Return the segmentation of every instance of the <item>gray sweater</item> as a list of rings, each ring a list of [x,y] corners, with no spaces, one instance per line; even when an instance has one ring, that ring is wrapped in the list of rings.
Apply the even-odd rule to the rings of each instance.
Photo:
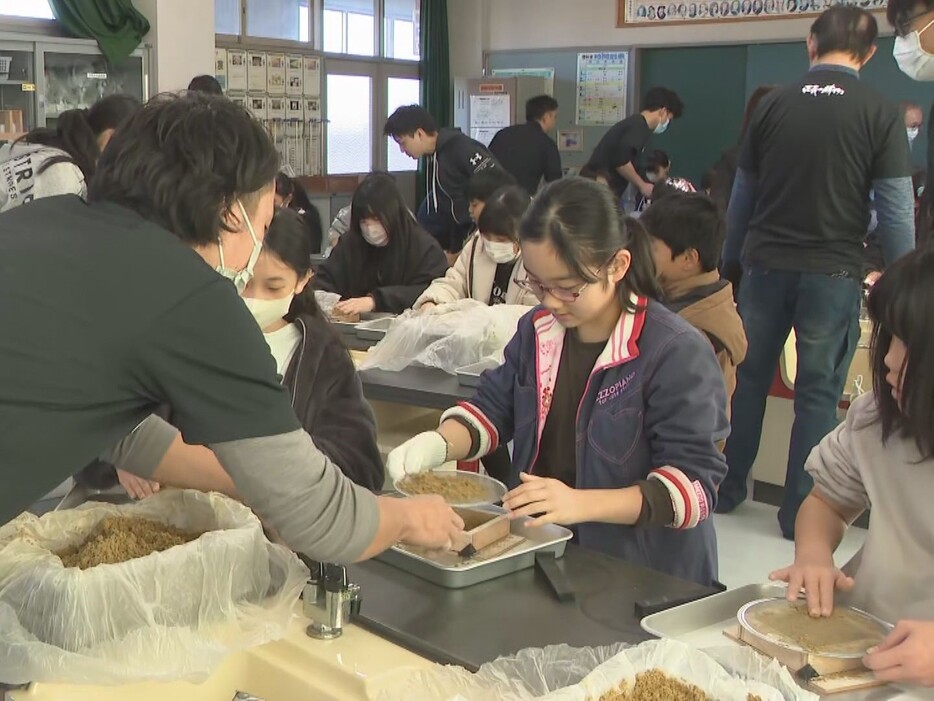
[[[67,153],[56,148],[19,142],[0,146],[0,213],[39,198],[68,194],[76,194],[86,199],[87,192],[84,175],[74,163],[68,162],[55,163],[40,173],[41,166],[51,159],[58,157],[69,158]]]
[[[848,411],[846,421],[825,437],[812,452],[805,466],[816,484],[828,497],[842,506],[873,509],[865,546],[843,569],[855,579],[855,588],[849,603],[892,623],[905,619],[932,619],[934,609],[934,512],[930,506],[930,495],[934,493],[934,460],[921,461],[913,440],[893,436],[884,447],[874,394],[870,392],[855,400]]]

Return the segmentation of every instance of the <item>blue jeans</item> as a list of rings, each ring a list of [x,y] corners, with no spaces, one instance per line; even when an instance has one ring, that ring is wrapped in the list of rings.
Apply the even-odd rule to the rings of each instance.
[[[811,451],[837,424],[837,408],[859,336],[860,283],[855,279],[830,275],[750,268],[745,271],[739,294],[739,309],[748,339],[748,353],[737,373],[737,387],[732,400],[732,431],[725,450],[729,471],[719,490],[721,510],[730,510],[746,498],[747,478],[758,453],[766,401],[785,341],[792,327],[796,331],[797,372],[794,390],[794,420],[790,442],[783,502],[778,517],[783,534],[792,539],[797,511],[813,484],[803,465]]]

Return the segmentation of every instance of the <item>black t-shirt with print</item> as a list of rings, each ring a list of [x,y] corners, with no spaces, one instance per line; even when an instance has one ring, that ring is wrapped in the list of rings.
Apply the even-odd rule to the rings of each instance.
[[[897,107],[864,84],[854,72],[839,68],[817,68],[796,83],[770,92],[761,102],[752,119],[740,154],[739,167],[757,178],[755,205],[742,255],[746,264],[776,269],[846,275],[860,277],[862,248],[869,222],[869,196],[872,180],[911,176],[910,161],[904,123]]]
[[[497,264],[489,303],[490,306],[498,304],[505,304],[507,291],[510,284],[515,266],[514,262]]]
[[[188,443],[207,444],[285,433],[300,428],[285,390],[277,381],[275,363],[258,327],[230,282],[221,277],[175,236],[126,209],[110,204],[85,204],[77,195],[43,199],[0,215],[0,432],[0,523],[5,522],[114,445],[160,405],[171,405],[175,422]]]
[[[622,196],[628,185],[628,181],[615,170],[629,163],[633,163],[642,152],[652,132],[641,113],[637,113],[617,123],[609,129],[596,146],[585,168],[590,172],[601,175],[607,179],[609,185],[617,196]]]

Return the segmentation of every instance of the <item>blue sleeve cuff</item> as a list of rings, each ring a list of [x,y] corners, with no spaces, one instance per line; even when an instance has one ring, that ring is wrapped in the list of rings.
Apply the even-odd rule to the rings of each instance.
[[[915,248],[914,196],[911,177],[899,177],[874,180],[872,184],[878,224],[873,234],[880,245],[887,267]]]
[[[738,167],[733,185],[727,213],[727,233],[723,251],[723,265],[739,263],[749,224],[755,207],[757,180],[755,175]]]

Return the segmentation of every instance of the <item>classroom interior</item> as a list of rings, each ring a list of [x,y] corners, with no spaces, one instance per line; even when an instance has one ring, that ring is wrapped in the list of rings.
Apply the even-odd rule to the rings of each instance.
[[[34,127],[53,123],[58,113],[116,85],[144,100],[163,92],[183,90],[195,74],[216,75],[228,93],[265,123],[281,154],[326,226],[350,203],[356,186],[372,171],[390,171],[412,212],[419,209],[421,193],[417,166],[382,129],[387,118],[398,107],[419,102],[424,94],[426,45],[420,30],[429,3],[418,0],[131,0],[148,21],[151,29],[123,66],[109,67],[94,40],[66,37],[55,22],[49,0],[0,0],[0,110],[19,112],[18,120],[0,126],[0,142],[9,141]],[[448,92],[451,124],[472,132],[465,106],[488,85],[492,95],[511,73],[534,76],[559,103],[556,137],[568,140],[559,147],[566,175],[576,174],[611,123],[581,123],[578,99],[580,56],[608,52],[623,66],[622,115],[632,115],[647,88],[661,85],[679,93],[686,112],[663,134],[652,136],[646,149],[661,149],[671,157],[672,173],[697,183],[737,139],[746,102],[757,86],[793,82],[809,69],[805,41],[814,13],[730,20],[626,22],[627,2],[612,0],[449,0],[431,6],[445,5],[447,45],[430,49],[450,67],[444,81],[429,77]],[[787,343],[768,402],[762,443],[753,472],[752,498],[729,515],[715,515],[721,582],[730,589],[767,580],[769,573],[793,560],[794,544],[782,538],[776,526],[793,415],[794,342]],[[376,412],[383,455],[416,431],[431,427],[455,395],[437,387],[395,388],[375,382],[364,389]],[[892,55],[893,36],[884,19],[884,5],[871,4],[881,30],[877,54],[862,73],[862,80],[892,101],[921,104],[927,123],[932,94],[929,84],[911,80],[900,71]],[[866,323],[840,406],[871,385],[868,352],[870,327]],[[848,530],[837,555],[844,562],[857,552],[865,539],[865,521]],[[356,683],[337,680],[322,698],[361,699]],[[912,166],[924,170],[928,145],[925,127],[911,147]],[[373,642],[354,632],[344,639],[339,654],[355,655]],[[394,657],[379,671],[414,662],[407,651]],[[514,92],[508,122],[524,121]],[[46,497],[55,504],[75,485],[67,484]],[[8,699],[43,700],[42,689]],[[262,60],[263,84],[250,71]],[[338,664],[328,661],[327,673],[338,679]],[[273,82],[274,67],[281,70],[283,83]],[[86,698],[73,688],[66,698]]]

